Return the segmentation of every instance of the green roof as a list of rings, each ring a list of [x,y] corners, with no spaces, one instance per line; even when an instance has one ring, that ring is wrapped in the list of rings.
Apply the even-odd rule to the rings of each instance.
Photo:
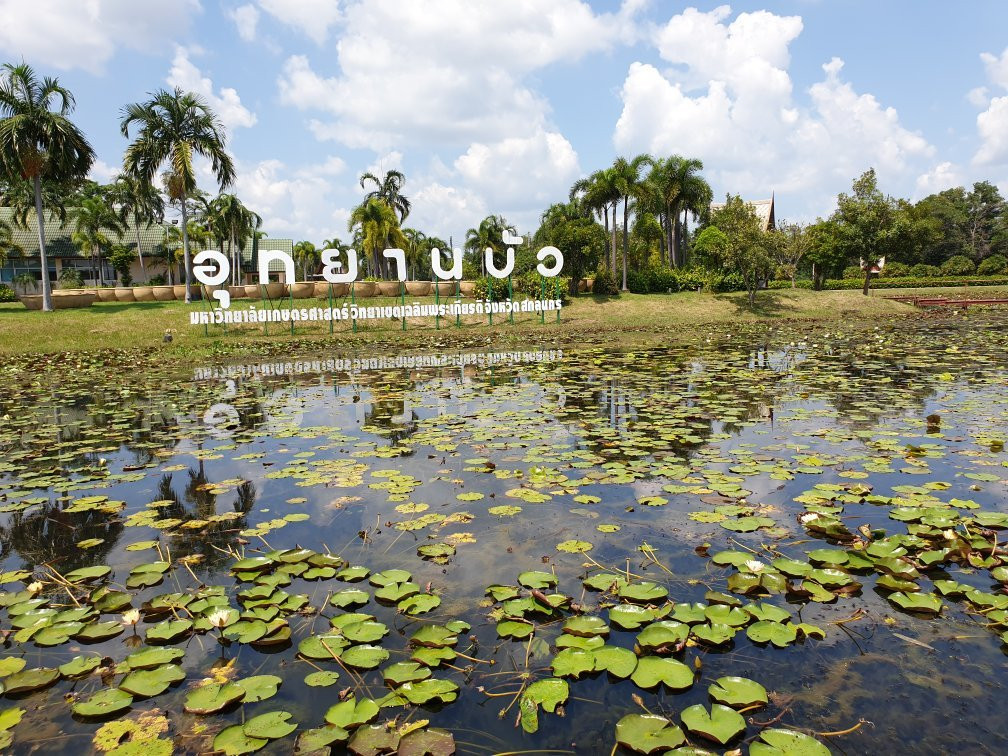
[[[63,223],[57,218],[49,217],[44,224],[47,256],[51,258],[81,258],[86,257],[71,240],[71,236],[76,229],[76,224],[71,221]],[[9,257],[39,257],[38,235],[34,218],[29,220],[27,228],[19,227],[14,221],[14,211],[10,208],[0,207],[0,218],[11,225],[13,242],[21,248],[22,252],[12,251]],[[154,247],[163,243],[166,236],[165,226],[144,224],[139,227],[140,242],[145,253],[150,253]],[[136,248],[136,232],[133,225],[128,225],[123,234],[107,233],[109,240],[115,244],[123,244],[132,248]]]

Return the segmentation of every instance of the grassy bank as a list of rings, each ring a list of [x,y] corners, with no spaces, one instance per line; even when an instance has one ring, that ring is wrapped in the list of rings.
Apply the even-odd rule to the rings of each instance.
[[[900,317],[916,312],[912,306],[885,299],[880,295],[865,297],[856,291],[812,291],[797,289],[758,292],[755,305],[750,308],[745,294],[682,293],[666,295],[579,296],[563,309],[558,323],[554,313],[547,313],[545,327],[534,314],[519,314],[511,324],[505,315],[494,315],[494,326],[488,326],[486,316],[465,318],[458,329],[453,318],[442,318],[440,330],[435,330],[433,319],[410,320],[404,333],[398,320],[360,322],[355,334],[348,323],[337,323],[332,336],[326,323],[298,324],[293,337],[287,324],[270,323],[268,335],[261,326],[211,327],[207,336],[202,326],[189,325],[189,307],[182,303],[98,303],[89,308],[44,313],[27,311],[18,303],[0,305],[0,355],[129,349],[152,350],[180,358],[283,350],[287,346],[336,345],[347,348],[370,345],[423,347],[468,344],[563,343],[580,339],[595,341],[602,333],[633,333],[640,342],[671,335],[693,325],[765,320],[809,320],[822,321]],[[1007,294],[1008,287],[984,288],[983,295]],[[299,307],[323,306],[322,300],[295,300]],[[956,294],[962,290],[929,289],[921,294]],[[393,304],[393,299],[365,299],[365,305]],[[171,344],[163,343],[166,329],[173,330]],[[248,307],[248,302],[236,300],[234,307]],[[884,294],[905,293],[891,290]]]

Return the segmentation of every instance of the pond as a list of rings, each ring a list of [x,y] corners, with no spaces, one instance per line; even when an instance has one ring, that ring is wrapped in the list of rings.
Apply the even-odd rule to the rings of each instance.
[[[358,356],[332,352],[287,359],[178,368],[100,356],[10,361],[4,368],[0,471],[0,685],[0,748],[11,753],[109,752],[142,754],[222,752],[495,753],[722,752],[736,748],[756,754],[1000,752],[1008,735],[1003,709],[1008,631],[1008,453],[1008,319],[994,313],[945,320],[697,329],[670,346],[564,345],[527,351]]]

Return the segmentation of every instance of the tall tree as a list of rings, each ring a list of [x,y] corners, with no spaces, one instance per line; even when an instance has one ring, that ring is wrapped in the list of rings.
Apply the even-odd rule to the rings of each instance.
[[[968,245],[972,257],[978,262],[993,253],[992,246],[999,222],[1008,209],[997,186],[987,181],[975,182],[973,188],[966,196],[968,223],[967,227]]]
[[[140,224],[162,224],[164,220],[164,202],[161,195],[152,184],[139,181],[135,176],[120,174],[111,186],[109,192],[110,199],[117,212],[121,223],[125,225],[131,220],[133,224],[134,236],[142,274],[146,283],[148,279],[141,243]]]
[[[620,197],[620,192],[616,185],[615,174],[612,169],[601,169],[578,181],[572,186],[569,197],[570,201],[578,201],[582,203],[593,212],[597,213],[603,218],[606,235],[610,235],[609,213],[612,208],[612,221],[610,254],[606,262],[615,277],[617,241],[616,216],[616,210]]]
[[[94,150],[84,135],[69,119],[75,105],[73,95],[54,78],[48,77],[39,80],[32,68],[24,63],[19,65],[5,64],[0,75],[0,165],[7,181],[28,181],[32,185],[39,241],[44,312],[53,310],[44,232],[43,183],[48,182],[58,186],[70,186],[86,176],[95,158]]]
[[[495,264],[498,260],[496,256],[504,251],[503,236],[504,229],[511,228],[503,216],[495,215],[485,217],[476,228],[471,228],[467,230],[464,249],[475,256],[481,269],[482,274],[486,276],[485,257],[484,251],[489,248],[493,252]]]
[[[641,197],[643,189],[642,185],[641,172],[644,166],[653,165],[655,161],[649,155],[641,154],[629,160],[623,157],[618,157],[614,162],[611,168],[614,185],[623,203],[622,245],[622,290],[627,292],[627,263],[629,244],[629,217],[628,212],[630,199]]]
[[[404,222],[411,209],[411,203],[401,192],[405,179],[404,174],[397,170],[389,170],[385,174],[381,180],[374,173],[366,172],[360,178],[360,185],[363,190],[369,182],[374,184],[374,188],[365,195],[365,200],[376,199],[383,201],[398,214],[400,223]]]
[[[672,267],[680,267],[685,262],[680,253],[681,243],[683,236],[680,216],[687,211],[697,214],[703,212],[710,203],[712,196],[710,187],[700,174],[703,169],[702,161],[674,155],[667,158],[656,160],[646,180],[650,185],[651,195],[657,207],[665,233],[665,244]]]
[[[169,190],[180,204],[182,217],[183,251],[185,266],[186,303],[191,301],[192,266],[189,246],[187,200],[197,187],[192,155],[197,154],[209,160],[221,191],[234,182],[235,174],[234,164],[226,149],[225,128],[202,96],[176,88],[172,91],[158,90],[146,101],[125,106],[120,126],[123,136],[128,138],[131,125],[138,127],[137,136],[127,148],[124,158],[124,173],[135,176],[141,182],[150,183],[161,166],[167,162],[170,166]]]
[[[7,221],[0,219],[0,264],[5,264],[11,252],[23,253],[20,247],[13,239],[13,230],[11,226]]]
[[[737,273],[742,279],[747,290],[750,307],[754,304],[756,290],[767,280],[772,271],[773,262],[769,253],[773,239],[771,233],[764,232],[762,223],[756,214],[754,207],[740,198],[729,194],[724,206],[712,213],[710,225],[699,235],[696,244],[697,250],[720,263],[724,269]]]
[[[308,281],[308,272],[309,268],[314,271],[321,260],[320,250],[310,241],[303,240],[293,244],[293,253],[294,261],[302,266],[302,280]]]
[[[399,222],[393,209],[384,201],[376,198],[366,200],[351,213],[348,225],[349,230],[359,229],[363,248],[370,251],[372,256],[372,272],[387,279],[387,267],[381,251],[391,246],[405,248],[407,242],[399,226]]]
[[[111,247],[112,243],[106,232],[121,236],[125,229],[114,209],[103,196],[97,195],[86,198],[67,211],[67,220],[75,226],[71,239],[91,260],[94,280],[100,285],[104,285],[104,273],[102,260],[103,252]]]
[[[240,280],[241,262],[241,254],[247,243],[262,224],[262,218],[243,204],[235,194],[221,194],[208,203],[208,213],[211,219],[211,226],[215,228],[221,240],[227,240],[232,273],[232,285],[237,285]]]

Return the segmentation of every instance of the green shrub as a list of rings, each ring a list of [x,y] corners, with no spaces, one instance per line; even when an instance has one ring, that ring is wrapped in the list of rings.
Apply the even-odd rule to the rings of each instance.
[[[967,286],[999,286],[1008,285],[1008,276],[981,278],[872,278],[871,288],[876,289],[911,288],[956,287]],[[861,290],[863,282],[847,279],[830,279],[824,282],[824,290]],[[790,288],[790,282],[772,281],[768,287],[772,289],[781,289]],[[812,289],[811,282],[806,280],[800,280],[795,283],[797,288]]]
[[[16,296],[14,290],[9,286],[5,284],[0,284],[0,302],[12,302],[16,301]]]
[[[619,294],[619,287],[614,276],[607,268],[603,267],[595,272],[592,293],[611,296]]]
[[[166,285],[166,280],[164,275],[159,274],[150,278],[149,285],[154,286],[161,286]]]
[[[941,274],[944,276],[967,276],[976,273],[976,267],[972,260],[963,255],[956,255],[943,262],[941,266]]]
[[[61,271],[59,278],[60,283],[62,288],[70,289],[75,288],[81,288],[83,285],[83,279],[80,273],[77,269],[69,267],[64,267]]]
[[[842,275],[843,279],[863,279],[864,273],[859,266],[849,266],[844,268]]]
[[[904,278],[910,275],[911,267],[903,263],[895,262],[885,266],[882,272],[886,278]]]
[[[569,285],[569,278],[561,276],[553,278],[545,278],[539,275],[537,271],[531,271],[519,276],[512,276],[512,298],[517,299],[527,298],[532,299],[551,299],[560,298],[563,302],[567,301]],[[485,276],[475,279],[474,298],[482,300],[490,299],[492,290],[492,301],[502,301],[508,298],[508,279],[499,279],[489,276]]]
[[[910,277],[917,278],[936,278],[941,276],[941,270],[936,266],[919,263],[911,267],[910,272]]]
[[[994,254],[980,262],[976,272],[981,275],[998,275],[1008,272],[1008,259],[999,254]]]

